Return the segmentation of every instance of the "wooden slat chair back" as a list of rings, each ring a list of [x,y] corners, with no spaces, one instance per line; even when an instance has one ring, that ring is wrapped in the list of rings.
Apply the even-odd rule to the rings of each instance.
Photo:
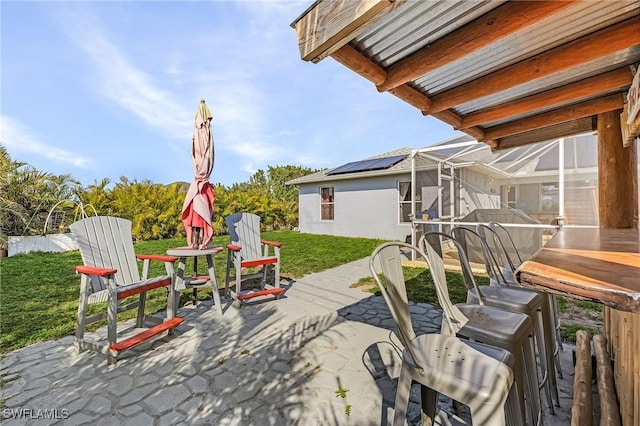
[[[240,247],[239,254],[242,259],[257,259],[263,256],[262,251],[262,247],[260,235],[260,217],[254,214],[244,213],[236,213],[226,218],[226,223],[229,230],[230,243]]]
[[[260,224],[260,217],[250,213],[236,213],[226,217],[225,220],[231,241],[227,246],[228,251],[225,286],[227,294],[234,299],[234,307],[240,307],[242,301],[257,297],[272,295],[278,298],[284,290],[280,285],[280,253],[281,243],[261,239]],[[256,277],[261,276],[260,288],[247,291],[242,290],[242,281]],[[243,269],[262,266],[261,274],[243,274]],[[273,283],[267,282],[269,265],[273,265],[275,276]],[[235,281],[235,290],[230,289],[230,281]]]
[[[76,239],[84,265],[102,268],[112,268],[117,266],[117,271],[114,276],[115,283],[131,283],[141,281],[131,235],[131,221],[113,217],[105,217],[100,220],[78,221],[70,227]],[[97,275],[91,275],[92,292],[91,297],[103,299],[99,301],[107,301],[107,287],[105,278]]]
[[[173,263],[176,257],[159,255],[135,255],[131,232],[131,221],[122,218],[99,216],[83,219],[70,225],[81,254],[83,265],[75,268],[81,276],[80,297],[78,312],[76,336],[76,346],[79,351],[91,350],[107,354],[109,363],[115,363],[120,352],[131,348],[165,331],[169,331],[184,321],[174,316],[174,274]],[[142,328],[145,322],[152,322],[154,326],[118,342],[117,329],[117,313],[134,308],[138,309],[136,328]],[[168,288],[166,320],[145,315],[146,292],[161,287]],[[85,339],[85,326],[107,317],[107,344]],[[151,259],[165,263],[166,275],[148,278]],[[87,317],[87,305],[107,301],[107,311]],[[138,299],[125,305],[120,302],[133,295],[138,295]],[[141,277],[138,267],[138,260],[144,263]]]

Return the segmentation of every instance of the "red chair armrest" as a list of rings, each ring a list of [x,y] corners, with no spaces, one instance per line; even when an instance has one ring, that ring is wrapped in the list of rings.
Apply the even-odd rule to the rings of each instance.
[[[139,255],[135,255],[138,260],[146,260],[144,259],[155,260],[165,262],[174,262],[178,259],[176,256],[160,255],[148,255],[143,254]]]
[[[231,244],[227,244],[227,248],[230,250],[235,251],[240,251],[241,249],[241,247],[236,245]]]
[[[280,242],[276,242],[264,240],[261,240],[261,243],[264,244],[275,247],[281,247],[282,245],[282,243]]]
[[[78,273],[89,275],[107,276],[115,274],[117,271],[117,269],[101,268],[82,265],[80,266],[76,266],[75,270]]]

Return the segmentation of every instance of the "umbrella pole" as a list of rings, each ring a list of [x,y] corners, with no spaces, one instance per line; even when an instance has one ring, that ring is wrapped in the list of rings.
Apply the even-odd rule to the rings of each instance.
[[[192,230],[191,243],[190,241],[191,248],[195,249],[199,249],[200,245],[201,237],[200,238],[201,228],[199,227],[193,227]]]
[[[193,259],[193,274],[194,278],[197,278],[198,274],[197,269],[198,271],[198,256],[194,256]],[[195,285],[192,290],[192,292],[193,302],[194,306],[197,306],[197,288]],[[198,229],[200,228],[196,228],[194,229]]]

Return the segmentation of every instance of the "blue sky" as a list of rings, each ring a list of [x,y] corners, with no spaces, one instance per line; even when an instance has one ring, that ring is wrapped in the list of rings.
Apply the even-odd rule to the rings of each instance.
[[[0,140],[14,160],[26,162],[40,170],[56,174],[70,174],[87,186],[106,177],[116,183],[122,175],[131,180],[165,183],[192,180],[190,149],[194,115],[200,99],[205,98],[214,116],[215,164],[210,181],[227,185],[247,181],[256,170],[281,165],[297,165],[316,169],[336,166],[402,147],[423,147],[458,134],[450,126],[428,117],[391,95],[378,93],[372,84],[329,58],[315,65],[300,60],[295,31],[289,26],[313,1],[1,1],[1,43]]]

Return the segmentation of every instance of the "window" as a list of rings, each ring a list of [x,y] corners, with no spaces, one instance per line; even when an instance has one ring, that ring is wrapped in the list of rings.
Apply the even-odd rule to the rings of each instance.
[[[508,185],[510,186],[504,186],[503,189],[504,198],[506,199],[506,205],[510,208],[516,208],[516,200],[517,202],[516,193],[516,187],[512,185]]]
[[[399,208],[400,222],[403,223],[411,222],[411,182],[398,182]]]
[[[557,182],[550,182],[546,183],[541,183],[541,211],[546,211],[559,212],[559,191]]]
[[[334,187],[320,187],[321,201],[321,220],[334,220]]]

